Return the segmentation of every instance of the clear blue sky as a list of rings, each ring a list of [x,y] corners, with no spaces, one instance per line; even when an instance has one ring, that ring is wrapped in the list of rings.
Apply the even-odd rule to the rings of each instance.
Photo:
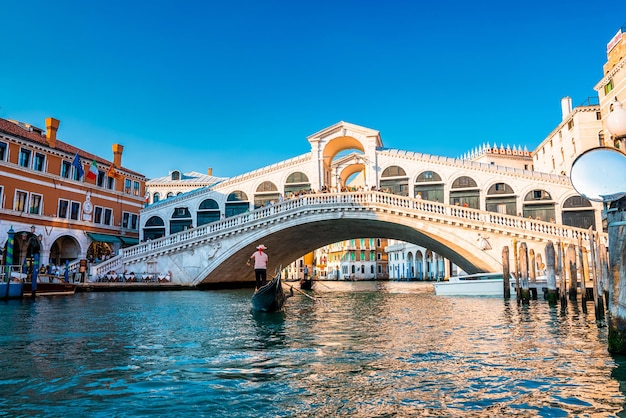
[[[561,119],[560,98],[571,96],[575,107],[597,93],[592,88],[601,79],[607,43],[626,21],[626,1],[597,2],[586,0],[559,1],[445,0],[432,1],[302,0],[165,1],[3,0],[0,12],[1,63],[0,68],[0,116],[44,127],[46,116],[60,119],[59,139],[111,160],[113,142],[125,145],[123,165],[151,178],[166,175],[173,169],[204,172],[211,166],[215,176],[233,176],[310,151],[306,137],[341,120],[379,130],[385,147],[456,157],[484,142],[525,145],[532,150],[555,128]]]

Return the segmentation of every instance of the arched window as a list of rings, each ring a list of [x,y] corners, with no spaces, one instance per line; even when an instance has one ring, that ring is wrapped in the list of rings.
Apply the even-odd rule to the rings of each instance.
[[[143,240],[150,240],[160,238],[165,236],[165,225],[164,220],[157,216],[151,216],[146,223],[143,230]]]
[[[547,191],[539,189],[535,189],[526,194],[524,199],[523,216],[529,218],[545,221],[555,220],[555,204],[552,200],[551,196]]]
[[[380,187],[383,191],[388,191],[393,194],[404,196],[408,196],[408,178],[404,169],[401,167],[395,165],[386,168],[381,174]]]
[[[486,210],[489,211],[504,214],[513,215],[517,215],[517,199],[512,187],[505,183],[500,182],[491,185],[487,191],[486,200]]]
[[[181,180],[182,176],[180,171],[176,170],[175,170],[171,172],[171,179],[172,181],[176,181]]]
[[[294,172],[289,175],[286,180],[284,187],[284,196],[288,197],[301,191],[309,192],[311,189],[308,177],[304,173],[300,172]]]
[[[416,177],[414,188],[414,197],[420,197],[425,200],[440,202],[444,202],[444,184],[441,177],[438,173],[429,170],[421,173]]]
[[[466,207],[478,209],[480,208],[480,191],[475,180],[467,176],[461,176],[453,181],[450,192],[450,204]]]
[[[580,196],[572,196],[563,202],[562,211],[562,223],[565,225],[587,229],[592,226],[595,230],[596,223],[595,220],[595,211],[590,201]]]
[[[197,214],[197,224],[198,226],[210,223],[216,221],[220,220],[220,212],[218,203],[212,199],[207,199],[202,201],[198,209]]]
[[[153,195],[153,203],[155,203],[159,201],[160,201],[160,194],[159,192],[155,192]]]
[[[254,205],[255,209],[274,203],[278,202],[280,198],[280,194],[275,184],[269,181],[265,181],[258,186],[255,194],[254,201]]]
[[[234,216],[238,214],[247,212],[249,209],[249,204],[247,195],[242,191],[238,191],[231,192],[228,196],[227,201],[225,205],[225,216],[228,217]]]
[[[170,221],[170,234],[172,234],[186,230],[192,227],[192,217],[190,212],[187,207],[178,207],[175,208]]]

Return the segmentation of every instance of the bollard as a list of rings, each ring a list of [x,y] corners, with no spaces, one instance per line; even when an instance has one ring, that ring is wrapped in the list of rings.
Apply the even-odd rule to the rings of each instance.
[[[519,253],[520,279],[519,277],[520,287],[520,295],[522,304],[529,304],[530,296],[528,277],[528,253],[526,243],[522,242],[520,245]]]
[[[510,299],[511,295],[510,286],[510,279],[509,256],[509,250],[508,246],[504,246],[502,250],[503,277],[503,285],[504,299]]]
[[[547,291],[546,297],[550,305],[556,305],[557,299],[556,281],[555,268],[555,251],[554,244],[549,240],[545,248],[546,263]]]
[[[578,283],[577,272],[576,253],[576,249],[573,244],[569,244],[567,248],[566,254],[566,258],[568,266],[569,290],[568,294],[569,296],[569,300],[573,301],[577,301],[577,293]]]

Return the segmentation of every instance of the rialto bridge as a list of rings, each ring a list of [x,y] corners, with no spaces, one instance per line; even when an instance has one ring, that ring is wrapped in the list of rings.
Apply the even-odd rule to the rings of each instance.
[[[217,184],[154,203],[142,211],[140,225],[142,244],[119,251],[119,255],[94,267],[91,273],[98,275],[110,270],[149,271],[172,271],[173,281],[193,285],[253,280],[253,273],[243,264],[256,245],[262,243],[269,247],[270,269],[289,264],[305,254],[327,244],[354,238],[394,238],[429,248],[469,272],[501,270],[502,247],[511,245],[513,239],[526,242],[529,249],[542,254],[547,241],[577,244],[580,236],[587,243],[587,228],[602,225],[601,208],[581,197],[573,188],[567,177],[496,165],[384,148],[378,131],[340,122],[307,138],[312,148],[308,153],[230,178]],[[361,175],[362,187],[355,191],[345,191],[347,180]]]

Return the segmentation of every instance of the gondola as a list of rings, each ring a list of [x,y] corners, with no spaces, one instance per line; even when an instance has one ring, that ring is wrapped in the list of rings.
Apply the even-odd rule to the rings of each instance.
[[[281,269],[279,269],[276,275],[270,282],[256,290],[252,297],[251,303],[254,310],[264,312],[272,312],[281,310],[286,298],[283,290],[281,278]]]
[[[311,290],[313,285],[313,281],[312,278],[304,278],[300,280],[300,288],[303,290]]]

